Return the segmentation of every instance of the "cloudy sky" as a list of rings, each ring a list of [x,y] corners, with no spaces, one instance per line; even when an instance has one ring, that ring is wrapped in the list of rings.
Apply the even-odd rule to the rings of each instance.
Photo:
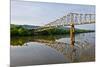
[[[24,25],[22,24],[34,25],[43,26],[43,25],[55,20],[60,17],[64,16],[66,13],[71,12],[87,13],[95,13],[95,6],[93,5],[81,5],[69,4],[65,4],[51,3],[37,2],[21,1],[16,0],[12,0],[11,3],[11,24],[19,24]],[[79,28],[84,28],[89,27],[86,29],[94,29],[94,24],[90,25],[86,25],[78,26],[75,26]]]

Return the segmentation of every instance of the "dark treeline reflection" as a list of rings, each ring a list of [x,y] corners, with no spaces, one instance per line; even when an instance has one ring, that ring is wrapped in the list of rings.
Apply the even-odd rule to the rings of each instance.
[[[41,43],[46,42],[44,43],[48,42],[46,43],[53,42],[51,43],[55,42],[55,40],[66,37],[69,37],[69,35],[56,35],[54,36],[50,35],[52,36],[45,35],[47,36],[43,35],[45,36],[41,35],[43,36],[24,36],[18,37],[20,36],[15,37],[11,37],[11,45],[14,46],[23,46],[25,44],[23,43],[32,42],[43,42]]]

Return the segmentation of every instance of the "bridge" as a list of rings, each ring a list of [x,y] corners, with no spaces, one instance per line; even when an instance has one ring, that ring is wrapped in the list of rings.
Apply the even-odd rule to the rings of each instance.
[[[49,27],[54,26],[58,27],[56,26],[70,26],[71,23],[75,24],[73,25],[77,25],[88,24],[95,23],[95,14],[84,14],[72,13],[68,13],[68,14],[60,18],[59,18],[56,20],[45,25],[44,27]]]
[[[49,29],[53,27],[66,26],[71,26],[70,29],[70,34],[71,44],[73,47],[75,39],[75,35],[73,34],[75,34],[75,30],[74,25],[78,25],[89,24],[95,23],[95,14],[88,14],[82,13],[84,14],[80,13],[67,13],[66,15],[59,18],[54,21],[51,22],[45,25],[40,27],[41,28],[36,29],[37,33],[39,31],[43,31]]]

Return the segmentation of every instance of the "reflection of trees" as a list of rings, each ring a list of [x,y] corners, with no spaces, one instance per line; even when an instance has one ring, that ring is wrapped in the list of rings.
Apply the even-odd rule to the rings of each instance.
[[[14,46],[17,46],[15,45],[19,46],[18,45],[21,46],[25,43],[25,41],[21,39],[17,39],[19,40],[16,39],[12,41],[11,40],[11,44]]]
[[[28,42],[35,42],[44,43],[45,45],[55,49],[63,54],[66,58],[67,59],[68,59],[72,62],[76,61],[76,56],[78,55],[77,50],[76,48],[70,48],[70,45],[66,43],[61,42],[57,42],[55,41],[58,37],[58,39],[61,38],[66,37],[64,36],[59,36],[55,35],[57,36],[41,36],[27,37],[17,37],[11,38],[11,45],[15,46],[19,46],[17,45],[22,46]],[[77,53],[77,54],[76,55],[76,53]]]
[[[56,39],[59,39],[65,37],[65,36],[58,35],[52,36],[53,35],[49,36],[31,36],[27,37],[29,36],[23,37],[11,37],[11,45],[15,46],[19,46],[17,45],[22,46],[24,45],[24,43],[31,42],[37,42],[46,43],[50,43],[55,42]]]
[[[35,42],[44,43],[45,45],[55,49],[60,52],[63,53],[63,54],[66,58],[67,55],[71,55],[69,57],[71,61],[71,58],[70,57],[74,55],[72,54],[68,54],[69,50],[68,47],[69,49],[69,44],[60,42],[58,42],[54,41],[58,38],[58,39],[66,36],[59,36],[55,35],[57,36],[42,36],[28,37],[17,37],[11,38],[11,45],[16,46],[21,46],[25,45],[29,42]],[[73,52],[75,51],[71,52],[69,53],[75,53]]]
[[[33,40],[31,37],[26,37],[28,38],[24,37],[12,37],[11,40],[11,45],[14,46],[23,46],[24,44],[25,43],[26,43]]]

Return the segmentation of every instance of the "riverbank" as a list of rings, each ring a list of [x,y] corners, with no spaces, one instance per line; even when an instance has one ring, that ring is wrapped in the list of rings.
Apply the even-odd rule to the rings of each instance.
[[[10,31],[11,33],[11,37],[16,36],[37,36],[41,35],[39,36],[44,35],[61,35],[70,34],[70,28],[66,27],[68,28],[64,27],[55,27],[48,29],[38,31],[38,29],[33,29],[35,28],[29,29],[24,26],[24,28],[22,24],[21,26],[15,25],[11,25]],[[96,32],[93,30],[89,30],[79,29],[75,29],[75,34],[82,33]]]

